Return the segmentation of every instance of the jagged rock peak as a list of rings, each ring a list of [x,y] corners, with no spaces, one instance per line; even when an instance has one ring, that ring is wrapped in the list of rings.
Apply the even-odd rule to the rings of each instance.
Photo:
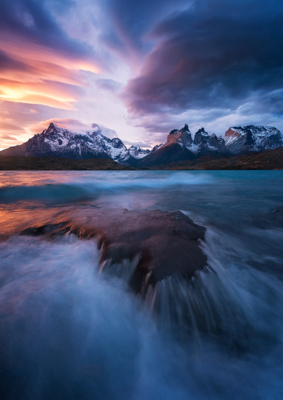
[[[190,133],[190,132],[188,124],[185,124],[184,127],[178,130],[179,129],[174,129],[171,131],[170,131],[169,135],[174,135],[172,134],[187,132],[185,133]]]
[[[48,125],[50,126],[46,129],[49,130],[53,130],[59,127],[52,122]]]
[[[201,134],[206,136],[210,136],[209,135],[206,130],[202,127],[203,128],[201,128],[195,133],[197,134]]]
[[[200,144],[202,142],[206,142],[210,137],[210,135],[206,132],[204,128],[203,127],[197,131],[194,138],[194,144]]]
[[[263,150],[274,149],[283,145],[281,132],[277,128],[268,126],[263,126],[250,125],[244,126],[232,127],[227,130],[224,137],[226,146],[232,153],[236,154],[240,154],[245,152],[252,151],[258,152]]]
[[[64,129],[60,127],[59,126],[52,122],[51,122],[46,130],[45,130],[41,133],[49,134],[53,132],[61,131]]]
[[[181,131],[185,131],[190,132],[189,129],[189,127],[186,123],[183,128],[182,127]]]
[[[183,147],[183,146],[187,147],[188,146],[192,143],[192,137],[187,124],[185,124],[183,128],[179,130],[175,129],[171,131],[167,137],[167,140],[164,146],[166,147],[174,143],[179,145]]]

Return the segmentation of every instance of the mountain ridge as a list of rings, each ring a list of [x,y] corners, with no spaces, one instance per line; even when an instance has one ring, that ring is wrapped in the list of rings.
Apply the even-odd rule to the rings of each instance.
[[[1,151],[0,156],[17,156],[58,157],[76,160],[98,159],[110,159],[122,165],[138,168],[149,167],[185,161],[192,161],[201,157],[231,157],[251,152],[259,153],[265,150],[272,150],[283,146],[281,131],[274,127],[254,125],[231,127],[226,131],[224,137],[208,133],[204,128],[200,128],[193,137],[187,124],[183,128],[171,130],[164,144],[156,145],[150,150],[145,150],[133,145],[127,148],[119,137],[111,139],[102,134],[100,127],[96,124],[92,125],[92,130],[85,133],[72,132],[51,122],[49,127],[31,138],[25,143]]]

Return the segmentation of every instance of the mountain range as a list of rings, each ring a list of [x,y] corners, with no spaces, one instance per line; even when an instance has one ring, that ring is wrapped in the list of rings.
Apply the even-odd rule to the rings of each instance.
[[[16,156],[57,157],[80,160],[97,158],[104,159],[111,159],[122,165],[140,168],[193,160],[206,156],[215,157],[231,157],[248,153],[257,153],[267,150],[272,150],[283,146],[282,133],[275,127],[249,125],[229,128],[225,133],[224,137],[206,133],[204,128],[198,129],[193,138],[187,124],[180,130],[176,129],[172,130],[167,137],[166,143],[158,145],[151,149],[144,150],[137,146],[126,147],[118,137],[111,139],[105,136],[97,124],[92,124],[92,130],[85,133],[75,133],[51,123],[42,133],[35,135],[25,143],[0,151],[1,156]]]

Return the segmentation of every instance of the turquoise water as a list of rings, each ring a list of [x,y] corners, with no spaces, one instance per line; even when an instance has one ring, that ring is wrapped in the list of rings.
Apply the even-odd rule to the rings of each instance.
[[[283,226],[280,212],[273,212],[283,206],[283,173],[279,171],[238,171],[216,172],[103,171],[95,172],[0,172],[0,294],[0,397],[10,399],[166,399],[170,400],[205,399],[283,399],[282,367],[283,311]],[[69,209],[81,218],[86,207],[99,207],[107,215],[107,209],[149,210],[160,209],[166,211],[180,210],[207,228],[206,240],[201,245],[208,258],[208,265],[214,273],[198,273],[191,286],[180,280],[166,280],[159,286],[157,294],[187,315],[189,326],[176,325],[165,309],[157,317],[151,313],[150,306],[131,293],[123,280],[99,274],[99,252],[94,241],[81,241],[71,235],[51,242],[17,235],[24,225],[35,226]]]

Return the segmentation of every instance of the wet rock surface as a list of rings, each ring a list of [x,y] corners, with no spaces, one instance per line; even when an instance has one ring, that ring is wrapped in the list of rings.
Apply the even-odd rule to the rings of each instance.
[[[205,268],[207,260],[199,246],[199,240],[203,240],[205,236],[205,228],[196,224],[188,217],[179,211],[173,212],[166,212],[158,210],[142,211],[129,211],[125,209],[96,209],[92,208],[86,210],[78,216],[69,212],[61,214],[54,223],[24,229],[20,235],[42,236],[51,239],[59,235],[74,234],[83,239],[96,238],[101,254],[101,270],[119,265],[119,269],[123,268],[123,264],[127,259],[129,272],[128,277],[130,285],[136,293],[141,293],[147,285],[155,286],[158,282],[170,276],[179,276],[190,280],[196,271]]]

